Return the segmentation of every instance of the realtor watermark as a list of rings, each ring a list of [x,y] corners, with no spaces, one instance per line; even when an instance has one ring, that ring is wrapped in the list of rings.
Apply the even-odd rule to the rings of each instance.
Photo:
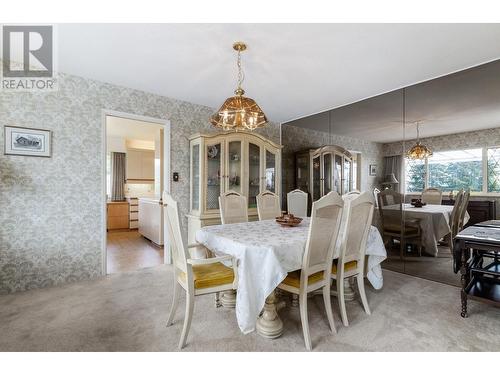
[[[35,92],[46,91],[53,91],[57,90],[56,64],[55,41],[55,29],[53,25],[3,25],[1,32],[1,51],[2,65],[0,90],[9,91]]]

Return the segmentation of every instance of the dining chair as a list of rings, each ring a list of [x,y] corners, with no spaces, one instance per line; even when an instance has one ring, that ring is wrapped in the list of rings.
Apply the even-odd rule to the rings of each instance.
[[[288,213],[290,213],[297,217],[303,218],[307,217],[308,199],[308,194],[298,189],[293,190],[287,193],[287,201]]]
[[[289,273],[277,288],[299,296],[300,316],[306,348],[311,351],[312,347],[309,329],[307,306],[307,294],[317,290],[322,289],[323,298],[326,312],[331,331],[336,333],[332,310],[330,292],[330,282],[334,249],[338,237],[344,203],[341,197],[335,192],[330,192],[317,201],[313,203],[310,222],[305,250],[302,260],[302,266],[300,270]]]
[[[453,252],[454,240],[459,231],[460,221],[460,217],[462,205],[462,201],[464,196],[464,192],[462,188],[456,195],[455,200],[452,211],[450,217],[450,221],[449,225],[451,230],[445,238],[448,245],[452,254]]]
[[[334,261],[331,274],[331,278],[336,280],[337,294],[342,321],[344,326],[348,326],[348,322],[344,294],[344,280],[354,277],[357,279],[358,290],[365,312],[369,315],[371,314],[366,295],[364,285],[364,276],[365,256],[367,240],[373,217],[374,209],[373,199],[370,193],[366,192],[350,200],[349,204],[344,207],[343,220],[343,230],[340,235],[340,250],[338,259]]]
[[[248,222],[248,217],[247,198],[239,193],[234,191],[229,191],[224,193],[219,196],[219,204],[222,224],[230,224],[235,223]]]
[[[342,198],[345,199],[347,197],[355,197],[355,198],[359,196],[361,193],[361,192],[357,190],[353,190],[349,192],[342,195]]]
[[[440,205],[442,204],[442,192],[439,188],[430,188],[424,189],[421,195],[421,201],[427,203],[427,204]]]
[[[459,227],[458,227],[460,232],[462,230],[465,224],[465,216],[467,212],[468,205],[470,197],[470,189],[468,189],[464,192],[463,196],[460,209]]]
[[[265,220],[274,219],[279,216],[281,216],[281,210],[280,205],[279,196],[274,193],[270,191],[265,191],[256,196],[257,208],[259,220]]]
[[[403,214],[403,195],[391,189],[385,189],[378,194],[378,200],[379,210],[383,231],[382,235],[389,238],[392,246],[394,239],[398,239],[400,242],[400,257],[402,261],[404,258],[405,247],[406,243],[416,243],[418,247],[419,255],[421,255],[422,245],[422,236],[420,224],[420,219],[414,218],[404,218]],[[388,206],[392,206],[396,209],[387,210]],[[404,219],[404,225],[402,225],[403,221],[403,217]]]
[[[171,326],[177,309],[181,288],[185,290],[186,294],[186,307],[183,327],[181,337],[178,345],[179,349],[183,348],[186,342],[191,323],[193,313],[195,296],[209,294],[213,294],[225,291],[236,289],[238,278],[236,260],[230,256],[215,257],[203,259],[191,259],[189,253],[189,249],[196,247],[203,248],[201,244],[196,244],[185,246],[181,231],[178,204],[169,193],[164,192],[163,197],[164,213],[167,226],[169,243],[171,248],[174,272],[173,301],[166,325]],[[223,261],[231,262],[232,267],[228,267],[223,264]]]

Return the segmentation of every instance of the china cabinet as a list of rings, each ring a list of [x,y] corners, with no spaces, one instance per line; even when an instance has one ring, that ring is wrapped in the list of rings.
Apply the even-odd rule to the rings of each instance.
[[[218,197],[223,193],[231,190],[247,196],[249,220],[258,220],[256,198],[259,193],[268,190],[280,195],[281,179],[281,146],[257,134],[242,131],[211,134],[197,134],[190,137],[190,208],[188,216],[188,243],[195,243],[195,232],[203,226],[221,224]]]
[[[328,145],[317,149],[312,149],[299,152],[295,154],[295,169],[296,188],[301,190],[310,194],[313,202],[332,191],[334,191],[342,195],[356,188],[356,179],[355,166],[356,160],[350,152],[339,146]]]

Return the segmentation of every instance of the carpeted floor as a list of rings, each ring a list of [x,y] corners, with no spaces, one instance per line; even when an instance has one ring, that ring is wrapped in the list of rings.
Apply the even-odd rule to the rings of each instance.
[[[180,306],[173,327],[164,327],[171,300],[172,266],[163,266],[108,276],[99,280],[9,295],[0,297],[0,351],[175,351],[181,330],[184,308]],[[464,319],[459,316],[459,290],[454,287],[384,270],[385,281],[383,290],[375,291],[370,287],[366,290],[373,315],[367,316],[357,301],[349,302],[347,308],[351,326],[342,327],[338,313],[337,300],[333,300],[338,334],[329,334],[321,296],[309,298],[310,327],[314,351],[461,351],[500,350],[500,309],[476,302],[470,302],[470,318]],[[254,333],[243,335],[237,327],[234,310],[223,308],[216,309],[211,295],[196,298],[193,322],[185,351],[304,351],[304,346],[298,309],[287,306],[280,313],[285,325],[284,336],[275,340],[267,340]]]

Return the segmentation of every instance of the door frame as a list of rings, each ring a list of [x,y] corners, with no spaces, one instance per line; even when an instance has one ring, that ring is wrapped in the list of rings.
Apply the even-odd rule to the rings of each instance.
[[[102,109],[101,116],[102,129],[101,133],[102,149],[101,147],[102,167],[101,176],[102,180],[101,201],[101,207],[102,219],[101,226],[103,231],[101,247],[101,255],[102,267],[101,272],[103,276],[107,275],[107,192],[106,188],[107,184],[106,172],[107,142],[107,131],[106,116],[112,116],[152,123],[163,127],[163,153],[164,157],[163,170],[163,183],[164,191],[170,193],[171,189],[171,181],[170,177],[171,167],[171,122],[167,119],[156,118],[108,109]],[[167,230],[165,221],[164,224],[164,264],[172,264],[171,252],[166,236]]]

